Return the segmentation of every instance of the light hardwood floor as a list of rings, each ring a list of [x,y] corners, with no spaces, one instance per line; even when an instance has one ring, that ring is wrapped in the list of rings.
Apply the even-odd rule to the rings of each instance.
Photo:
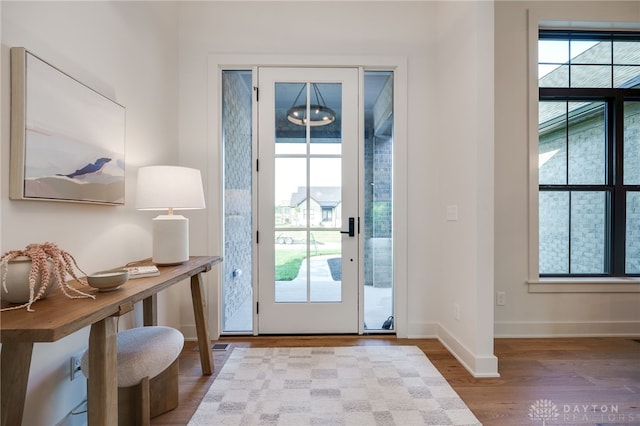
[[[559,416],[554,423],[588,425],[601,423],[627,425],[640,425],[640,341],[632,338],[565,338],[543,339],[496,339],[494,353],[498,356],[500,378],[476,379],[435,339],[399,339],[389,336],[338,336],[244,337],[225,337],[219,341],[232,344],[226,352],[214,351],[214,375],[202,377],[196,344],[188,341],[180,357],[180,402],[178,408],[152,420],[153,425],[186,425],[234,347],[346,346],[367,345],[416,345],[422,350],[483,424],[489,426],[541,425],[542,421],[529,418],[531,406],[540,400],[547,400],[556,405]],[[601,410],[610,410],[604,415]]]

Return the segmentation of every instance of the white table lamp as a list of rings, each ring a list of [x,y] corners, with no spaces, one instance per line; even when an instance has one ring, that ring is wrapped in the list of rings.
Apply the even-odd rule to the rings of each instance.
[[[153,249],[152,261],[159,265],[174,265],[186,262],[189,258],[189,238],[188,219],[181,215],[172,214],[174,210],[205,209],[205,201],[200,170],[190,168],[174,166],[149,166],[138,169],[136,209],[141,210],[168,210],[167,214],[162,214],[152,219]]]

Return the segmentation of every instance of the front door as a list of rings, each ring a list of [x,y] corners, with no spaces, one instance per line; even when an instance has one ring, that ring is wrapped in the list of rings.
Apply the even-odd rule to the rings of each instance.
[[[295,333],[357,333],[359,328],[359,198],[359,113],[358,102],[359,72],[357,68],[259,68],[258,73],[258,316],[258,334]]]

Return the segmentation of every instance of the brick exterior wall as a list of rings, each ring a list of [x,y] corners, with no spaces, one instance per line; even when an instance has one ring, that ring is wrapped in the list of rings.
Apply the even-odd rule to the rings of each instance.
[[[364,225],[365,240],[364,245],[365,285],[370,285],[376,287],[392,287],[393,283],[392,219],[393,145],[391,131],[382,123],[392,119],[393,93],[392,89],[393,79],[389,77],[385,86],[377,100],[374,107],[373,121],[365,123],[368,136],[365,140],[364,166],[365,182],[365,198]]]
[[[251,119],[252,105],[251,90],[243,82],[239,74],[232,72],[224,72],[222,81],[223,85],[223,134],[225,199],[224,220],[224,254],[222,287],[223,285],[223,326],[244,302],[252,299],[252,222],[251,199],[252,158]],[[244,331],[242,330],[228,330],[224,331]]]

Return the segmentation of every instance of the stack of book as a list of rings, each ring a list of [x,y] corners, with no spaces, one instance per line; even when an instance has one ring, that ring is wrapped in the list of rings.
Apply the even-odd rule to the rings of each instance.
[[[132,279],[145,277],[158,276],[160,273],[159,269],[154,265],[145,266],[139,266],[129,267],[125,268],[129,271],[129,278]]]

